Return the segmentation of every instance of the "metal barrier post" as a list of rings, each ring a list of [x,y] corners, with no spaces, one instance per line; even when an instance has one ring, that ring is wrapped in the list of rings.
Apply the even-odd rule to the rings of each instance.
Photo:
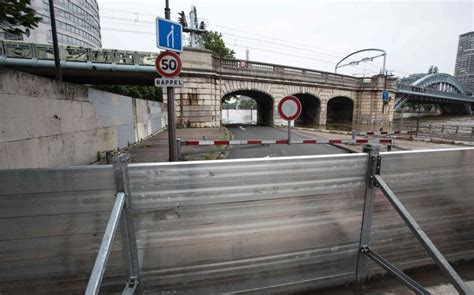
[[[125,262],[127,280],[128,280],[125,288],[123,294],[133,294],[138,284],[139,277],[140,273],[136,242],[135,231],[133,216],[131,209],[131,197],[129,187],[128,167],[129,155],[121,154],[113,158],[114,162],[113,169],[116,180],[117,191],[125,193],[125,203],[123,212],[120,219],[120,225],[123,251],[123,255]]]
[[[356,138],[356,131],[354,130],[352,130],[352,139],[355,140]]]
[[[181,152],[182,142],[181,138],[178,138],[177,141],[177,161],[181,161]]]
[[[363,148],[363,152],[369,154],[368,163],[367,180],[363,213],[359,249],[363,249],[364,246],[368,246],[370,243],[371,229],[372,225],[373,213],[374,188],[375,186],[374,177],[380,166],[379,167],[381,158],[379,154],[380,152],[380,146],[366,145]],[[367,257],[360,251],[357,259],[356,280],[356,284],[362,282],[366,278],[368,273],[367,264]]]

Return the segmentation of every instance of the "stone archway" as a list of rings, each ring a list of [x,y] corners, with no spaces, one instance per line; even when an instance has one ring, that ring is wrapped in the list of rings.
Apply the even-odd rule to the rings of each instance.
[[[333,124],[342,125],[352,125],[353,118],[354,104],[353,100],[347,97],[342,96],[338,96],[330,99],[327,104],[327,122],[326,120],[327,125]]]
[[[319,98],[311,94],[307,93],[298,93],[292,95],[297,97],[300,101],[302,105],[302,111],[300,116],[295,122],[296,125],[305,126],[310,126],[319,125],[321,112],[321,103]]]
[[[273,118],[274,100],[272,96],[262,91],[249,89],[240,89],[242,90],[237,90],[227,93],[222,97],[221,102],[225,99],[230,96],[239,96],[237,95],[245,96],[251,98],[256,101],[257,105],[257,125],[268,126],[273,125]]]

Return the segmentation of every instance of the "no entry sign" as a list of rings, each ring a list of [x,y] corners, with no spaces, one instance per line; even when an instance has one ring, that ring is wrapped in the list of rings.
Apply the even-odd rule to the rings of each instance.
[[[173,52],[169,51],[165,51],[160,54],[156,59],[155,65],[157,71],[162,77],[171,78],[177,76],[181,72],[182,64],[181,60],[179,55]]]
[[[287,96],[280,100],[280,101],[278,105],[278,111],[281,118],[288,121],[292,121],[299,117],[301,113],[302,108],[301,103],[298,98],[297,98],[293,96]]]

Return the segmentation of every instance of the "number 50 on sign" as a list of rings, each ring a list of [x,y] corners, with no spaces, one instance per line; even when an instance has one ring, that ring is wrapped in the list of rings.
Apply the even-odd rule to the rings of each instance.
[[[177,76],[181,71],[182,65],[181,60],[179,55],[173,52],[169,51],[165,51],[160,54],[156,59],[155,66],[157,71],[162,77],[171,78]]]

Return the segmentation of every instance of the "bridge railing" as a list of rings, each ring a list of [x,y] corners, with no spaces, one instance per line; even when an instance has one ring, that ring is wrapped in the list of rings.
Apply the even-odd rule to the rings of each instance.
[[[263,74],[267,73],[280,74],[295,75],[299,77],[305,77],[309,80],[314,81],[326,82],[330,81],[345,85],[356,87],[361,86],[368,86],[371,81],[368,83],[361,78],[354,77],[309,69],[289,66],[243,60],[213,57],[213,63],[214,67],[224,72],[228,70],[235,72],[236,70],[244,72],[251,72],[254,74],[262,73]]]
[[[468,102],[474,102],[474,97],[470,97],[465,95],[460,94],[451,92],[445,92],[433,89],[428,88],[424,88],[416,86],[402,84],[398,84],[397,87],[398,92],[400,93],[416,95],[418,94],[421,96],[431,96],[441,98],[449,98],[457,100],[460,100]]]
[[[143,52],[122,50],[89,48],[70,46],[60,46],[60,57],[61,61],[80,62],[109,63],[132,65],[147,65],[154,66],[156,57],[160,53],[154,52]],[[54,51],[52,45],[30,43],[15,41],[0,41],[0,56],[4,56],[10,58],[47,60],[54,60]]]

